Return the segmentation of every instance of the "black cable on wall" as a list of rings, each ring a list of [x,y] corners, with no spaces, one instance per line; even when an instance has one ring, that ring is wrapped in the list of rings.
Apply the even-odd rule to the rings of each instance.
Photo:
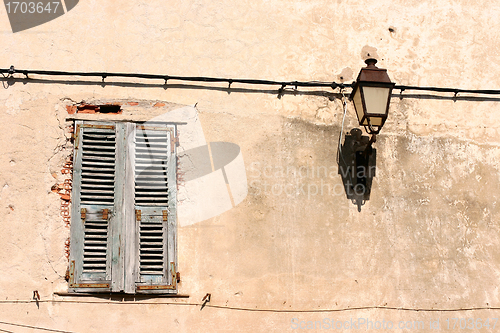
[[[102,78],[102,81],[109,77],[152,79],[164,80],[166,85],[169,80],[197,82],[227,83],[229,88],[231,88],[231,84],[235,83],[251,85],[277,85],[281,86],[280,91],[287,87],[321,87],[334,89],[341,88],[352,88],[354,84],[350,83],[325,82],[315,81],[279,81],[256,79],[236,79],[198,76],[200,77],[182,76],[178,76],[155,74],[125,73],[101,72],[78,72],[60,71],[32,70],[16,69],[13,65],[8,69],[0,69],[0,73],[9,75],[6,78],[13,78],[13,74],[24,74],[28,80],[30,74],[36,75],[59,76],[71,76],[98,77]],[[500,95],[500,90],[464,89],[441,87],[424,87],[404,85],[396,85],[394,89],[403,91],[408,90],[428,91],[437,92],[454,93],[455,97],[459,93],[496,95]]]

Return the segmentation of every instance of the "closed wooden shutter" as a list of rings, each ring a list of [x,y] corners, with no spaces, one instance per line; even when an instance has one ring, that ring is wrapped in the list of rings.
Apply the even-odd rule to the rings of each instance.
[[[135,142],[135,182],[134,186],[137,234],[138,254],[138,268],[137,291],[142,292],[175,289],[175,279],[171,277],[175,274],[175,227],[173,218],[168,219],[170,214],[175,214],[175,208],[170,202],[175,199],[175,160],[173,152],[172,139],[173,129],[168,127],[155,127],[139,125],[136,127]]]
[[[79,122],[75,125],[76,131],[75,163],[73,173],[72,216],[71,260],[70,273],[73,279],[70,283],[70,287],[77,288],[87,288],[108,289],[111,278],[110,253],[111,244],[110,229],[110,219],[114,211],[115,175],[116,145],[115,125],[111,124],[104,124],[96,125]]]
[[[175,148],[172,142],[174,127],[165,125],[152,127],[130,123],[102,123],[76,121],[75,126],[75,147],[72,201],[71,247],[70,258],[70,290],[77,292],[99,292],[106,291],[132,293],[175,293],[177,289],[176,280],[176,167]]]

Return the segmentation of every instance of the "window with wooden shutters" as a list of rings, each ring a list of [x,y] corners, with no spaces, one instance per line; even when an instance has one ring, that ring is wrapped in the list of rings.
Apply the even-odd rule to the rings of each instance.
[[[73,183],[69,289],[74,292],[173,293],[177,293],[176,252],[176,164],[174,139],[176,127],[160,123],[146,124],[121,122],[111,123],[75,121],[75,143]]]

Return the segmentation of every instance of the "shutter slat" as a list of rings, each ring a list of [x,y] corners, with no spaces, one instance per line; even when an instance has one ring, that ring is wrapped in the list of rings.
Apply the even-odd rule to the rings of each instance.
[[[82,188],[86,186],[90,186],[91,184],[95,184],[101,187],[111,188],[109,187],[114,184],[112,180],[102,179],[90,179],[92,180],[87,180],[82,184]]]
[[[107,244],[104,244],[102,243],[98,245],[93,244],[91,245],[85,245],[84,248],[89,252],[88,254],[89,256],[96,255],[101,255],[103,251],[106,252],[107,250]]]
[[[87,144],[87,145],[96,144],[100,145],[114,144],[115,139],[114,137],[107,140],[102,140],[102,137],[89,137],[85,135],[84,134],[84,138],[85,142],[84,145]]]
[[[86,238],[84,238],[90,240],[95,239],[106,238],[107,236],[107,231],[105,228],[104,230],[102,229],[96,231],[96,229],[92,229],[86,228],[85,230],[86,234]]]
[[[115,156],[110,154],[109,156],[103,155],[93,155],[91,156],[87,155],[82,159],[83,163],[87,163],[93,161],[97,161],[103,163],[107,163],[114,164],[115,158]]]
[[[168,193],[168,189],[164,187],[158,187],[150,188],[139,186],[137,186],[136,189],[135,189],[138,194],[147,194],[164,193]]]
[[[95,193],[111,194],[115,193],[113,191],[109,191],[107,188],[104,190],[93,189],[93,187],[88,188],[90,189],[86,189],[86,193],[92,194]]]
[[[89,150],[82,154],[83,155],[82,157],[87,160],[90,159],[102,157],[102,158],[106,158],[111,159],[109,158],[115,159],[115,154],[113,154],[113,151],[109,151],[93,150]]]
[[[114,162],[113,160],[107,161],[109,162],[90,160],[84,160],[82,163],[83,167],[86,168],[90,168],[94,167],[95,168],[114,169]]]
[[[143,163],[148,165],[150,164],[149,161],[153,160],[155,160],[150,163],[166,162],[167,160],[168,159],[161,155],[154,156],[147,154],[140,154],[136,155],[136,161],[139,163]]]
[[[96,201],[92,200],[87,200],[87,204],[92,205],[99,205],[106,204],[106,203],[110,204],[110,200],[94,200]]]
[[[101,178],[109,179],[110,181],[114,180],[114,170],[110,173],[101,173],[101,170],[97,170],[94,172],[89,172],[92,170],[84,170],[86,171],[82,172],[82,176],[92,178],[98,178],[103,179]]]
[[[113,194],[103,193],[92,193],[92,195],[91,196],[89,192],[89,195],[82,195],[82,199],[90,200],[94,199],[95,200],[101,200],[113,199]]]
[[[167,187],[167,183],[166,176],[162,173],[150,175],[147,171],[145,171],[142,173],[136,178],[136,182],[153,182],[155,183],[160,182],[166,185],[164,186]]]
[[[147,158],[143,158],[141,159],[136,157],[136,161],[135,159],[136,164],[140,165],[143,164],[149,166],[154,167],[157,165],[161,165],[163,168],[164,164],[165,166],[167,161],[166,159],[162,159],[152,160]]]

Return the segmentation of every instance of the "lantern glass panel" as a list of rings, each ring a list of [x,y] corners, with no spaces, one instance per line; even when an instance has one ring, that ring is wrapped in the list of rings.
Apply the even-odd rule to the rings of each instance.
[[[358,88],[354,95],[353,100],[359,123],[361,124],[364,114],[361,96],[361,88]],[[366,122],[366,121],[367,120],[363,121]]]
[[[379,117],[369,117],[370,123],[373,126],[382,126],[383,120],[383,118]]]
[[[366,110],[367,115],[372,114],[386,114],[390,90],[391,88],[366,86],[362,86],[363,93],[365,102]],[[376,124],[372,122],[372,125],[378,125]]]

